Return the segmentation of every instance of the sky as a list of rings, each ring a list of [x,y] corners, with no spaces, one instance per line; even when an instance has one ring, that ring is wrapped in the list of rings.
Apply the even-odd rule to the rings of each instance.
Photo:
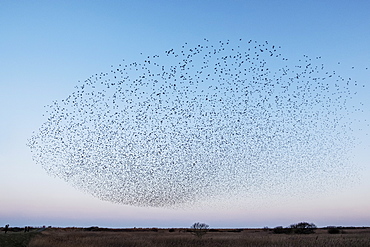
[[[189,227],[195,222],[205,222],[212,227],[265,227],[285,226],[302,221],[312,222],[317,225],[370,226],[370,143],[369,139],[370,103],[370,68],[370,32],[369,1],[300,1],[236,1],[142,1],[5,1],[0,2],[0,196],[0,225],[22,226],[26,225],[126,227]],[[266,41],[281,47],[281,53],[292,60],[305,56],[321,57],[321,61],[329,71],[333,70],[347,78],[352,78],[363,86],[354,97],[363,110],[348,117],[360,119],[355,125],[352,134],[356,139],[350,158],[351,168],[349,178],[337,177],[321,190],[317,186],[298,193],[276,193],[276,188],[263,193],[253,192],[245,194],[243,198],[234,198],[236,203],[213,205],[207,198],[201,206],[188,208],[170,208],[124,205],[100,200],[57,177],[49,175],[32,157],[28,141],[46,120],[43,116],[47,105],[64,99],[93,74],[109,71],[124,60],[135,61],[142,59],[140,54],[149,55],[162,54],[169,49],[180,49],[184,43],[196,45],[206,39],[216,43],[227,40],[255,40],[261,43]],[[325,176],[319,176],[319,180],[326,180]]]

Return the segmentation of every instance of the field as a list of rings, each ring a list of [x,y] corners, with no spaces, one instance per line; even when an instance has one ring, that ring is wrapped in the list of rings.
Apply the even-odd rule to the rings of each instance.
[[[271,230],[257,229],[213,229],[201,238],[197,238],[185,229],[158,229],[154,228],[146,229],[113,229],[91,228],[50,228],[45,230],[33,229],[29,232],[17,231],[5,233],[0,231],[0,247],[51,247],[124,247],[132,246],[139,247],[150,246],[155,247],[180,246],[178,247],[191,246],[215,247],[222,246],[273,246],[277,247],[290,246],[325,246],[329,247],[348,246],[370,246],[370,228],[365,228],[345,229],[341,234],[328,234],[327,229],[317,229],[314,234],[273,234]]]

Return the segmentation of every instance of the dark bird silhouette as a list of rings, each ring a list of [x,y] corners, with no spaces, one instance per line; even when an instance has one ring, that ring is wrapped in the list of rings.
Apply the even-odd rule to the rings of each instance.
[[[85,80],[71,95],[48,106],[47,120],[29,141],[34,160],[43,166],[46,171],[103,200],[130,205],[164,207],[193,204],[205,198],[231,194],[246,197],[252,189],[263,192],[266,187],[284,188],[293,181],[304,180],[306,186],[316,187],[321,186],[316,177],[326,179],[342,166],[353,143],[351,136],[351,119],[342,117],[353,110],[348,102],[354,93],[350,88],[357,83],[324,69],[319,60],[305,55],[296,64],[281,55],[280,46],[250,40],[246,42],[240,39],[234,43],[230,40],[213,43],[205,38],[202,43],[192,47],[186,43],[178,50],[173,48],[165,51],[163,55],[152,55],[142,60],[131,63],[124,62],[106,72],[95,74]]]

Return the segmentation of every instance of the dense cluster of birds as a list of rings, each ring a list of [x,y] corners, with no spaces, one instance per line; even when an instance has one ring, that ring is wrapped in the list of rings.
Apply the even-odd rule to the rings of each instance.
[[[248,196],[248,190],[262,190],[270,186],[283,188],[293,181],[304,181],[305,186],[321,186],[319,182],[344,171],[348,157],[348,152],[352,144],[350,120],[346,115],[350,110],[349,103],[353,95],[352,88],[356,82],[326,70],[319,57],[311,58],[305,55],[298,61],[293,62],[281,55],[281,47],[252,40],[222,41],[213,43],[204,38],[201,44],[192,46],[185,43],[181,48],[168,50],[159,55],[143,56],[136,62],[123,62],[107,72],[95,74],[80,84],[74,92],[63,100],[52,102],[47,112],[47,120],[28,142],[35,161],[50,173],[103,200],[135,206],[172,207],[194,203],[221,195]]]

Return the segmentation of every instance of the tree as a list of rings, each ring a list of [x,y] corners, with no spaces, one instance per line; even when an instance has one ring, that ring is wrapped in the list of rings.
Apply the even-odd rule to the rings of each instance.
[[[209,225],[208,225],[204,223],[196,222],[198,223],[194,223],[191,227],[191,233],[199,238],[201,238],[207,233],[209,229]]]
[[[311,223],[303,222],[301,222],[297,224],[293,224],[289,227],[295,232],[293,233],[300,234],[310,234],[315,232],[313,231],[317,228],[315,224]]]

